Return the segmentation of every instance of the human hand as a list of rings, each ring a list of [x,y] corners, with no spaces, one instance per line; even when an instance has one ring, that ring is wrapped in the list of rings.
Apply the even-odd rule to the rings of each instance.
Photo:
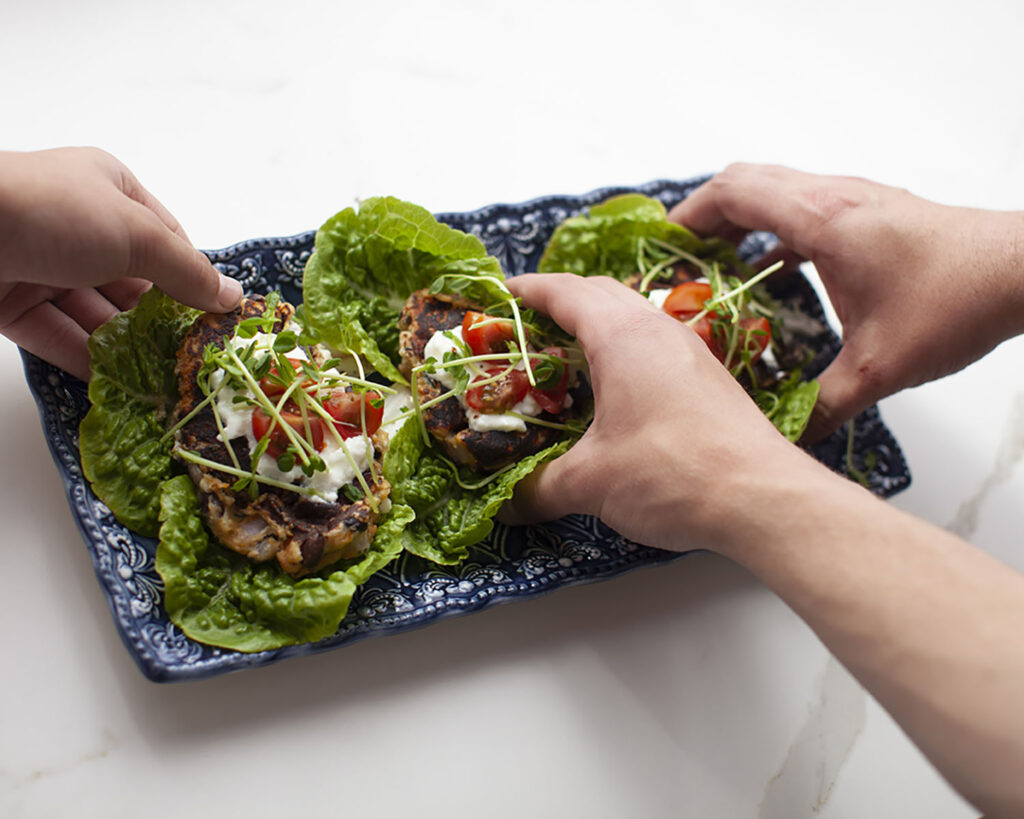
[[[86,381],[89,377],[88,335],[115,314],[134,305],[152,281],[180,302],[204,310],[222,312],[235,308],[242,296],[240,284],[219,274],[202,253],[195,249],[176,220],[116,158],[96,148],[68,148],[28,153],[0,152],[0,332],[22,347]]]
[[[586,433],[566,454],[538,470],[519,484],[514,498],[502,511],[501,520],[511,524],[553,519],[571,513],[595,514],[619,533],[638,542],[667,549],[718,548],[744,530],[736,523],[744,496],[772,473],[806,465],[821,468],[783,437],[695,333],[622,284],[608,277],[585,278],[569,274],[524,275],[507,280],[508,287],[528,306],[546,314],[579,340],[588,360],[595,401],[595,418]]]
[[[708,548],[740,563],[789,604],[892,715],[956,788],[990,814],[1020,816],[1024,798],[1018,774],[1024,752],[1016,709],[1024,675],[1023,653],[1002,649],[1019,643],[1019,625],[1024,614],[1024,584],[1021,575],[947,532],[908,515],[819,464],[780,435],[694,332],[613,279],[546,273],[511,278],[507,286],[529,306],[547,313],[580,341],[589,362],[596,402],[594,422],[572,449],[521,481],[500,516],[507,523],[528,523],[574,512],[595,514],[621,534],[640,543],[669,549]]]
[[[725,169],[672,209],[668,217],[702,235],[720,235],[735,241],[751,230],[769,230],[777,235],[782,245],[764,262],[785,259],[793,269],[803,260],[813,261],[843,326],[843,349],[820,377],[821,395],[803,440],[815,442],[884,396],[952,373],[977,359],[1008,338],[1024,331],[1024,278],[1021,273],[1024,218],[1023,214],[950,207],[932,203],[899,189],[856,178],[812,175],[777,166],[737,164]]]

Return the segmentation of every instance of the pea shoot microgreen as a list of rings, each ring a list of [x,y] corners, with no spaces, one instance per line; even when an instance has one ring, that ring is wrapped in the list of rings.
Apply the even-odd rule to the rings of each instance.
[[[428,291],[432,294],[437,294],[444,289],[456,293],[463,293],[471,289],[476,285],[497,290],[500,300],[498,304],[491,305],[487,310],[496,310],[500,307],[507,307],[510,311],[514,323],[518,349],[525,363],[525,370],[530,386],[537,386],[527,352],[526,332],[519,305],[519,300],[508,289],[503,281],[491,276],[460,274],[443,274],[434,280]]]
[[[863,457],[863,469],[856,468],[854,461],[855,419],[852,419],[846,423],[848,428],[845,457],[845,469],[847,476],[866,488],[871,489],[869,476],[874,470],[877,464],[878,456],[874,450],[868,450]]]
[[[367,406],[382,411],[385,394],[395,394],[395,389],[369,380],[357,355],[351,354],[358,376],[343,371],[344,360],[334,356],[317,365],[312,349],[319,337],[295,322],[277,333],[279,295],[272,293],[267,298],[267,307],[260,315],[243,319],[222,349],[213,344],[206,346],[196,380],[204,398],[167,433],[171,436],[211,404],[220,439],[224,442],[231,464],[215,462],[177,445],[174,452],[184,460],[216,470],[236,478],[231,488],[257,496],[260,486],[274,487],[306,496],[317,496],[319,492],[294,480],[272,478],[260,471],[260,461],[275,447],[272,458],[278,470],[286,476],[298,469],[307,479],[327,471],[328,465],[319,452],[323,438],[329,435],[339,447],[357,481],[341,489],[346,498],[365,498],[376,512],[379,503],[336,424],[340,423],[323,404],[338,390],[360,396],[359,422],[370,477],[376,484],[382,480],[367,423]],[[232,407],[249,407],[266,415],[267,428],[250,452],[251,469],[243,469],[230,441],[217,405],[222,398]]]
[[[492,277],[446,274],[437,278],[429,289],[432,294],[443,292],[462,294],[479,304],[486,304],[472,325],[473,330],[485,332],[490,325],[511,323],[511,339],[507,339],[507,349],[502,352],[474,353],[460,334],[450,330],[443,332],[451,347],[438,357],[431,356],[410,371],[413,409],[425,445],[431,445],[424,415],[425,411],[449,399],[462,398],[470,388],[481,389],[507,379],[514,369],[523,370],[531,390],[554,390],[562,383],[567,368],[585,369],[585,358],[575,341],[557,334],[557,327],[541,321],[534,310],[523,309],[504,283]],[[502,413],[527,423],[562,430],[578,436],[584,432],[589,419],[582,418],[565,423],[506,410]],[[432,397],[422,401],[419,380],[428,375],[445,387]],[[566,351],[566,356],[532,351],[528,344],[528,339],[537,347],[542,339]],[[501,471],[473,484],[473,488],[481,487],[498,475]],[[469,488],[458,476],[460,487]]]

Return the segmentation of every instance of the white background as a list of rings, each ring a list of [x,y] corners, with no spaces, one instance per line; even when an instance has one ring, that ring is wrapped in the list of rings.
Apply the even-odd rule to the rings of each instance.
[[[868,176],[947,203],[1019,208],[1024,187],[1024,67],[1020,5],[1013,2],[719,2],[543,3],[421,2],[11,2],[0,1],[0,149],[32,149],[70,144],[98,144],[120,157],[178,218],[200,248],[308,230],[360,197],[388,193],[443,211],[713,171],[734,160],[773,161],[815,171]],[[745,572],[707,555],[321,655],[196,683],[162,686],[145,681],[120,643],[50,460],[14,346],[0,340],[2,447],[0,457],[0,651],[0,815],[14,817],[293,815],[645,817],[976,817],[790,611]],[[980,546],[1021,567],[1024,346],[1013,341],[962,374],[884,401],[882,413],[904,448],[915,481],[894,504],[970,537]]]

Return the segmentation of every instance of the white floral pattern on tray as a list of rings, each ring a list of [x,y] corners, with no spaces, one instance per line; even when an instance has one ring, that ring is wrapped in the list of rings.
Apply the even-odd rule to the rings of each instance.
[[[82,533],[122,639],[144,674],[154,681],[187,680],[269,663],[288,657],[333,649],[366,637],[415,628],[442,617],[617,575],[629,570],[673,560],[681,555],[643,547],[622,537],[592,517],[572,516],[546,525],[511,529],[500,526],[458,567],[440,567],[409,555],[401,557],[359,589],[337,633],[322,641],[253,654],[211,648],[191,641],[169,622],[162,606],[162,585],[154,567],[155,541],[130,533],[93,494],[82,476],[78,454],[78,425],[89,407],[85,384],[29,354],[23,353],[26,377],[36,402],[52,456],[64,481],[71,510]],[[673,206],[703,180],[680,182],[662,180],[631,188],[605,188],[577,196],[551,196],[520,204],[498,204],[467,213],[438,214],[440,220],[479,237],[510,276],[534,270],[549,235],[561,221],[612,195],[638,191]],[[296,236],[250,240],[207,254],[220,270],[240,280],[247,292],[266,292],[277,287],[289,301],[301,301],[301,274],[313,247],[314,231]],[[909,486],[910,474],[897,444],[874,407],[856,419],[854,465],[863,469],[868,453],[873,464],[868,476],[871,491],[885,498]],[[812,450],[817,458],[838,472],[846,468],[846,433],[841,431]],[[811,287],[800,277],[781,296],[824,321],[823,313]],[[817,341],[818,353],[807,374],[814,377],[836,354],[840,342],[829,329]],[[756,233],[740,249],[748,259],[761,254],[774,237]]]

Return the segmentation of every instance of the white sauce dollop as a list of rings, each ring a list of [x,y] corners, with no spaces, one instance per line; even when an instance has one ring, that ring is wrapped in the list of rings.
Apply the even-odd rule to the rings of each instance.
[[[310,496],[313,501],[325,503],[337,501],[338,489],[356,480],[356,476],[366,471],[376,454],[372,442],[360,436],[340,440],[328,429],[324,437],[324,447],[318,454],[326,466],[326,470],[314,472],[311,478],[306,476],[298,465],[286,472],[279,469],[276,459],[264,453],[255,467],[256,473],[267,478],[311,488],[317,493]],[[234,401],[235,396],[242,395],[252,399],[253,393],[247,389],[237,391],[225,386],[216,393],[215,407],[224,428],[224,436],[218,435],[218,439],[225,443],[224,437],[229,441],[243,436],[247,439],[249,454],[253,453],[257,443],[252,428],[252,406]],[[409,415],[400,413],[401,406],[409,406],[412,402],[407,390],[398,395],[385,397],[385,420],[389,434],[393,434]],[[258,353],[271,350],[275,338],[273,334],[257,333],[252,339],[234,337],[229,341],[236,350],[247,349],[255,340]],[[210,389],[219,390],[225,376],[222,370],[211,374]],[[285,353],[289,358],[309,360],[300,347]],[[337,374],[336,370],[326,370],[327,375]]]
[[[526,432],[527,422],[511,413],[533,417],[539,416],[543,410],[532,395],[528,392],[523,400],[514,405],[510,411],[499,413],[487,413],[477,411],[467,406],[463,395],[456,396],[466,415],[471,430],[483,432],[491,431]],[[459,345],[463,342],[461,325],[449,330],[435,332],[424,347],[423,360],[433,358],[439,364],[443,362],[446,353],[451,352],[461,358],[464,352]],[[455,387],[456,379],[451,370],[438,368],[436,372],[427,374],[430,378],[448,389]],[[564,406],[568,408],[572,403],[572,398],[567,393]],[[521,361],[516,364],[516,369],[525,369],[525,363]]]
[[[663,309],[665,301],[672,290],[672,288],[661,288],[652,290],[647,293],[648,300],[659,309]]]

